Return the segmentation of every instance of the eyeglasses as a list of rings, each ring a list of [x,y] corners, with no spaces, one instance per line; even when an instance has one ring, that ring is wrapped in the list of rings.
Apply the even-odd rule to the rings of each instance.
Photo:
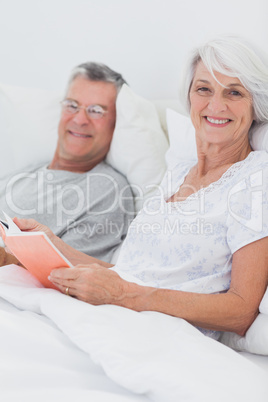
[[[90,105],[85,107],[80,105],[75,101],[70,99],[66,99],[61,102],[62,108],[62,109],[65,113],[72,114],[76,114],[80,109],[84,109],[88,117],[92,119],[101,119],[108,111],[103,109],[103,107],[99,105]]]

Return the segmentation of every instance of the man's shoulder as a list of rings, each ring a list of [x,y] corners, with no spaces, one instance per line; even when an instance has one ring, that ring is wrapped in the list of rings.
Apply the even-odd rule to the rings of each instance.
[[[124,185],[128,184],[126,177],[121,173],[108,164],[107,162],[103,161],[97,165],[89,172],[87,173],[92,174],[103,174],[104,176],[106,175],[110,177],[116,181],[119,185]]]
[[[14,171],[6,175],[4,175],[0,177],[0,181],[8,181],[17,176],[18,175],[22,175],[22,176],[37,172],[38,171],[43,169],[47,166],[46,165],[43,161],[43,163],[37,163],[26,165],[23,167],[19,169],[14,169]]]
[[[87,179],[91,189],[95,197],[98,194],[100,194],[102,199],[104,199],[109,202],[109,206],[111,203],[111,199],[114,203],[114,200],[121,200],[120,205],[124,205],[124,216],[127,210],[127,214],[133,215],[134,208],[133,201],[133,195],[131,187],[124,175],[123,175],[108,164],[104,161],[102,161],[87,173]],[[118,204],[117,201],[115,205],[117,209]]]

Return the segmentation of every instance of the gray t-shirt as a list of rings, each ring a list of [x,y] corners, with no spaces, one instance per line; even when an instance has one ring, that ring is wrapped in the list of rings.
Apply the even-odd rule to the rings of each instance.
[[[133,217],[134,206],[132,193],[129,185],[124,177],[104,162],[102,162],[86,173],[74,173],[69,171],[48,169],[44,166],[32,166],[10,176],[0,179],[0,208],[12,217],[32,218],[47,226],[68,244],[80,251],[97,258],[109,262],[114,252],[126,235],[129,224]]]

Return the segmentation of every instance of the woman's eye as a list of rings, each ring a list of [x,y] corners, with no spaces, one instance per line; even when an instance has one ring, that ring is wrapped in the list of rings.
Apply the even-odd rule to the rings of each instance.
[[[241,96],[241,93],[237,91],[232,91],[231,90],[230,95],[235,96]]]
[[[205,87],[199,87],[201,88],[197,88],[197,92],[202,95],[206,95],[210,93],[210,92],[209,88]]]

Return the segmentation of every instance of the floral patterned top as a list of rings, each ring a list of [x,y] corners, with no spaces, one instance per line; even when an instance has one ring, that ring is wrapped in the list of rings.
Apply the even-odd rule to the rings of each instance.
[[[113,269],[122,277],[127,280],[148,286],[200,293],[216,293],[228,291],[230,285],[232,262],[232,256],[237,250],[246,245],[262,238],[268,236],[268,154],[263,151],[252,151],[245,160],[233,164],[222,176],[219,180],[192,194],[185,201],[171,202],[166,202],[179,188],[194,163],[179,163],[172,171],[167,171],[157,195],[146,202],[143,209],[139,213],[130,226],[116,265]]]

